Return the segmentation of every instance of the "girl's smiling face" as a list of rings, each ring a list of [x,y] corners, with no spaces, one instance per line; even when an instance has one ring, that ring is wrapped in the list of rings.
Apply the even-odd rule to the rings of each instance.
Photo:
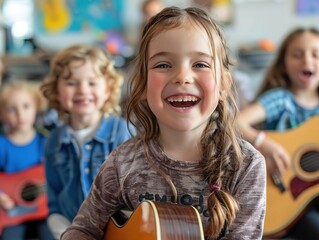
[[[300,35],[295,37],[289,45],[287,51],[285,58],[286,71],[293,84],[292,88],[297,91],[301,89],[312,90],[316,91],[319,84],[319,37],[314,34],[309,32],[305,32]]]
[[[204,129],[211,115],[217,106],[219,98],[220,82],[220,65],[215,56],[215,63],[211,43],[205,30],[192,22],[187,22],[183,26],[165,31],[160,33],[150,41],[148,61],[147,100],[149,106],[156,117],[161,130],[165,129],[164,128],[177,131],[187,131],[199,128],[200,132]]]

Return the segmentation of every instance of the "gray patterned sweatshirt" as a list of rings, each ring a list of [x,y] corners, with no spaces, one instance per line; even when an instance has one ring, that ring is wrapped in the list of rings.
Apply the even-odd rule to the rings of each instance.
[[[166,179],[153,167],[146,160],[142,141],[137,138],[133,138],[119,147],[111,153],[109,157],[102,165],[89,194],[79,210],[72,224],[61,237],[62,240],[80,240],[103,239],[105,228],[110,217],[120,209],[128,209],[133,211],[142,200],[169,201],[173,198],[173,192]],[[264,157],[248,143],[245,141],[243,152],[244,160],[239,171],[230,175],[221,188],[228,189],[238,202],[240,209],[237,213],[236,218],[226,233],[221,239],[241,239],[254,240],[261,239],[265,214],[266,192],[266,172]],[[170,177],[177,190],[179,204],[188,204],[190,199],[193,206],[199,210],[204,228],[208,223],[209,218],[206,209],[206,203],[209,192],[209,187],[201,173],[202,161],[192,162],[178,161],[168,158],[161,149],[155,140],[149,144],[151,157],[157,167]]]

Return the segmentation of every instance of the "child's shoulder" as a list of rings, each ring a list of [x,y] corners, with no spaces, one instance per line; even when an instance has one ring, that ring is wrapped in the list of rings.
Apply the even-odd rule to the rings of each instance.
[[[125,161],[129,159],[133,159],[136,158],[137,155],[136,154],[144,153],[143,141],[140,138],[136,137],[132,137],[125,142],[118,146],[112,151],[111,155],[119,161]]]
[[[125,123],[126,125],[127,121],[127,120],[121,116],[116,115],[112,114],[107,115],[109,116],[104,116],[103,121],[107,122],[105,123],[114,124],[119,124],[117,123],[121,124]]]
[[[124,154],[127,152],[143,148],[143,141],[138,137],[132,137],[122,144],[117,147],[116,149],[120,152]]]
[[[268,90],[261,94],[263,95],[260,96],[270,96],[277,97],[288,96],[292,96],[292,95],[291,91],[285,88],[281,87],[275,87],[277,88],[273,88]]]
[[[70,130],[69,131],[69,126],[66,124],[61,125],[63,126],[59,126],[51,130],[46,137],[47,138],[47,142],[51,142],[51,143],[60,141],[62,137],[62,136],[67,135],[67,134]]]
[[[36,131],[36,133],[35,138],[39,139],[37,140],[42,142],[46,141],[48,134],[46,133],[44,133],[40,131]]]
[[[259,166],[265,165],[265,159],[263,155],[257,150],[248,142],[246,140],[242,140],[243,142],[242,146],[243,162],[243,168],[245,169],[250,166],[261,165]]]
[[[7,142],[7,136],[4,134],[0,134],[0,145],[3,143]]]
[[[42,138],[46,138],[49,134],[50,133],[46,128],[37,126],[35,128],[37,135],[38,135]]]
[[[294,96],[291,91],[285,88],[279,87],[271,89],[270,89],[263,93],[258,97],[258,101],[264,104],[265,105],[269,104],[271,102],[278,102],[278,100],[284,100],[290,99],[288,100],[292,101],[294,100]]]
[[[120,116],[110,114],[108,117],[104,117],[97,132],[106,132],[110,135],[107,137],[106,135],[105,137],[113,139],[122,135],[129,136],[131,131],[133,135],[137,135],[135,129],[131,123],[126,119]]]

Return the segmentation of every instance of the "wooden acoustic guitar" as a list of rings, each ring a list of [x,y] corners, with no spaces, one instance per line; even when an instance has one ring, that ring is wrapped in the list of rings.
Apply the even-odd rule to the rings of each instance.
[[[0,234],[1,236],[4,227],[20,224],[27,221],[44,219],[48,216],[47,199],[47,195],[43,193],[45,193],[45,181],[44,166],[41,164],[36,166],[20,172],[13,174],[8,174],[0,173],[0,189],[11,197],[15,201],[16,205],[12,210],[5,211],[0,207]]]
[[[266,215],[264,227],[264,237],[278,237],[284,235],[286,230],[290,229],[303,214],[308,206],[315,198],[319,196],[319,115],[311,118],[296,128],[282,132],[267,132],[267,136],[281,144],[286,150],[290,156],[292,163],[292,167],[286,171],[281,180],[275,176],[267,175],[267,202]]]
[[[164,203],[148,201],[143,201],[135,210],[127,221],[119,223],[113,216],[108,223],[105,235],[103,240],[123,240],[125,239],[136,240],[204,240],[203,229],[201,219],[198,212],[194,207],[169,203]]]

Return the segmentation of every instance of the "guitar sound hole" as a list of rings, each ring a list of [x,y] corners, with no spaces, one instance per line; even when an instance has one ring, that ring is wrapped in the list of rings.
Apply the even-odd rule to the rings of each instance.
[[[30,184],[26,184],[23,189],[21,193],[21,196],[24,201],[29,202],[34,201],[37,197],[39,195],[38,188],[35,184],[29,183]]]
[[[309,151],[301,156],[300,165],[303,170],[307,172],[315,172],[319,170],[319,152],[315,151]]]

